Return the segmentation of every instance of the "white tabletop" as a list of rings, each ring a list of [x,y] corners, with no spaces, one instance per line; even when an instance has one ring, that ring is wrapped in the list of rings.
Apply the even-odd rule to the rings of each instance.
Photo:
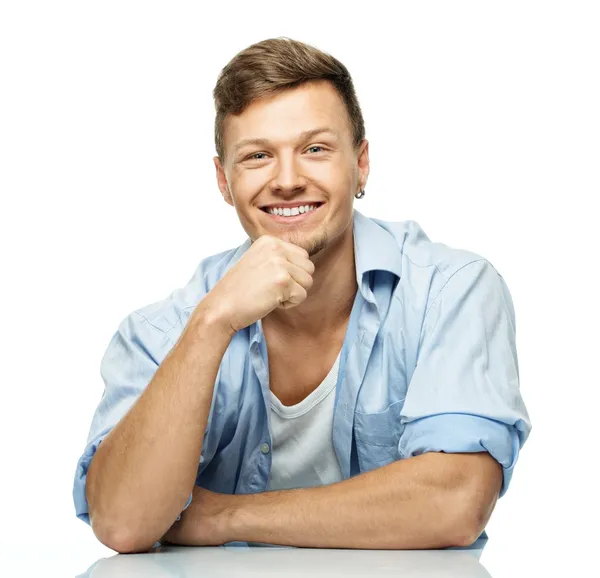
[[[214,547],[201,547],[161,546],[147,553],[122,555],[117,553],[113,557],[98,559],[80,578],[125,578],[142,577],[146,578],[219,577],[292,577],[313,578],[337,576],[345,578],[360,577],[391,577],[398,578],[433,577],[490,578],[489,574],[479,561],[481,550],[476,549],[462,550],[376,550],[320,549],[277,547],[244,547],[236,546]]]

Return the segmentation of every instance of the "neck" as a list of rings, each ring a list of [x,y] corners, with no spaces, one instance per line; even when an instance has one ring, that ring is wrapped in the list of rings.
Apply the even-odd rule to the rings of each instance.
[[[316,267],[313,276],[313,284],[309,290],[307,299],[295,307],[287,310],[276,308],[262,320],[279,331],[295,336],[310,336],[330,334],[345,326],[350,315],[358,287],[356,280],[353,233],[353,229],[351,225],[337,243],[330,245],[311,258]]]

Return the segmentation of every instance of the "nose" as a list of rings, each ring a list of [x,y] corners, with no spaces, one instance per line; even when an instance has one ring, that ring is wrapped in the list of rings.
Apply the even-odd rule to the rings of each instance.
[[[276,167],[276,171],[272,183],[272,189],[277,192],[284,193],[295,193],[305,188],[306,184],[306,180],[298,169],[298,164],[293,154],[288,155],[280,155]]]

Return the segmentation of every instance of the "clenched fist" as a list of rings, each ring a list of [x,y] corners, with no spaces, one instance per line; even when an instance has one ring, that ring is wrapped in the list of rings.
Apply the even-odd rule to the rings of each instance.
[[[203,306],[220,311],[223,319],[234,333],[261,319],[278,307],[286,309],[299,305],[307,298],[307,291],[312,286],[315,267],[306,250],[298,246],[270,235],[262,235],[250,247],[242,257],[213,288],[202,302]]]

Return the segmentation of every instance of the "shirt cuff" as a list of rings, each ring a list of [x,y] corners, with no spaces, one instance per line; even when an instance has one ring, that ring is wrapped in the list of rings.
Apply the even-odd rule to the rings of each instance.
[[[407,423],[401,436],[398,448],[401,457],[410,457],[429,452],[464,453],[488,451],[503,467],[503,482],[499,497],[503,496],[507,491],[520,450],[519,436],[515,427],[489,418],[468,414],[453,413],[429,416]]]
[[[89,466],[95,453],[100,444],[108,434],[110,430],[103,433],[87,446],[83,454],[78,461],[75,476],[73,490],[73,497],[77,518],[90,525],[88,503],[86,495],[86,483]]]
[[[189,506],[192,501],[193,493],[194,492],[192,492],[189,497],[186,504],[183,509],[181,513],[176,519],[176,521],[179,521],[181,519],[181,515]]]

